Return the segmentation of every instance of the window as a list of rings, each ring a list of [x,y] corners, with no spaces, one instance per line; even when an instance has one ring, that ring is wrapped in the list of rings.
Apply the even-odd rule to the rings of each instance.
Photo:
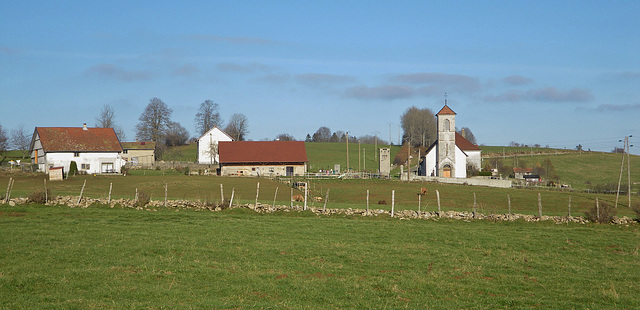
[[[449,120],[445,120],[444,123],[444,131],[450,131],[450,122]]]
[[[273,173],[274,172],[274,168],[272,167],[270,167],[269,170],[270,173]]]
[[[90,164],[81,164],[81,169],[84,170],[90,170]]]
[[[74,152],[74,157],[79,157],[80,156],[80,152]]]

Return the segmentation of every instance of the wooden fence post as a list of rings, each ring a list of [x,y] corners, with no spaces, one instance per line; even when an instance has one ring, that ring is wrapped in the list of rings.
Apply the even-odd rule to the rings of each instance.
[[[510,194],[508,194],[508,213],[511,214],[512,214],[511,207],[511,203]]]
[[[308,182],[305,182],[304,200],[304,208],[303,208],[306,212],[307,208],[307,204],[308,190]]]
[[[229,207],[232,207],[232,205],[234,197],[235,192],[235,188],[232,188],[232,193],[230,201]]]
[[[542,216],[542,208],[541,195],[542,194],[538,193],[538,201],[539,215],[540,219]]]
[[[324,203],[323,212],[326,212],[326,207],[329,197],[330,188],[328,188],[326,194],[326,195]]]
[[[571,201],[572,197],[570,195],[569,197],[568,212],[568,216],[571,217]]]
[[[423,195],[418,195],[419,199],[418,204],[418,212],[422,211],[420,210],[421,208],[421,196]]]
[[[86,180],[85,178],[82,189],[81,190],[80,196],[78,200],[77,204],[80,204],[81,200],[83,196],[83,192],[86,184]]]
[[[440,191],[436,190],[437,201],[438,209],[438,213],[441,213],[441,209],[440,198],[439,192]]]
[[[221,205],[224,205],[224,198],[223,185],[221,182],[220,186],[221,198]]]
[[[46,178],[42,180],[44,180],[45,199],[45,203],[48,202],[48,196],[47,185]]]
[[[260,183],[259,181],[257,184],[257,190],[256,195],[255,204],[257,207],[259,194]]]
[[[369,215],[369,190],[367,190],[366,203],[366,215]]]
[[[290,208],[293,208],[293,188],[291,188],[290,195]]]
[[[111,199],[112,187],[112,183],[111,181],[110,186],[108,197],[108,204],[110,204]]]
[[[7,187],[6,193],[5,196],[5,203],[8,203],[9,199],[9,192],[13,178],[11,177],[10,177]]]
[[[275,207],[275,204],[278,191],[278,187],[276,187],[275,191],[274,198],[272,206]]]
[[[169,184],[165,183],[165,188],[164,203],[165,208],[167,205],[167,197],[168,189],[168,185]]]
[[[392,202],[391,213],[391,217],[394,217],[395,200],[395,190],[392,190]]]
[[[476,194],[475,192],[473,193],[474,201],[473,208],[473,212],[476,213],[477,209],[476,198]]]
[[[135,202],[138,202],[138,188],[136,188],[135,195]]]
[[[600,221],[600,215],[599,204],[599,200],[597,196],[596,198],[596,205],[597,217],[596,219],[599,223]]]

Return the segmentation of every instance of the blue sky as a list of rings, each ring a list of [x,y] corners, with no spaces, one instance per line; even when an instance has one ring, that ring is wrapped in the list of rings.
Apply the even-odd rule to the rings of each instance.
[[[640,1],[308,1],[101,1],[3,1],[0,5],[0,124],[8,131],[21,125],[30,131],[36,126],[81,126],[84,121],[92,127],[103,105],[108,104],[116,110],[116,121],[132,141],[136,122],[152,96],[160,98],[173,110],[173,118],[196,136],[193,119],[201,102],[209,99],[218,103],[224,121],[234,113],[245,113],[249,122],[249,140],[273,139],[279,133],[289,133],[300,140],[323,126],[357,135],[377,134],[397,142],[401,115],[410,106],[440,110],[447,92],[449,105],[457,114],[456,126],[471,128],[480,144],[505,145],[514,142],[572,148],[581,143],[586,149],[610,151],[627,135],[634,135],[631,141],[639,139],[640,95]],[[631,152],[640,155],[640,141]]]

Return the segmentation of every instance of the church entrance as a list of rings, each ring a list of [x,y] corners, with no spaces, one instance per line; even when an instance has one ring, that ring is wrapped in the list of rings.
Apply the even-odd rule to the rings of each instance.
[[[451,177],[451,166],[449,165],[445,165],[443,168],[443,177],[447,177],[447,178]]]

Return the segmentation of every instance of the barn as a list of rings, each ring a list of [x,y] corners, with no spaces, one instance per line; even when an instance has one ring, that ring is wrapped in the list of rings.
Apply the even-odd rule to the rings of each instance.
[[[304,142],[300,141],[239,141],[227,142],[219,141],[220,175],[229,176],[229,175],[244,176],[285,176],[304,175],[307,170],[308,159]]]
[[[37,164],[38,170],[47,173],[52,167],[63,167],[65,172],[69,170],[71,162],[75,161],[79,171],[87,173],[118,173],[125,162],[121,155],[123,150],[115,132],[112,128],[88,128],[86,124],[82,127],[35,127],[30,148],[32,163]]]
[[[199,137],[197,143],[197,162],[200,164],[207,164],[209,165],[218,164],[219,160],[218,147],[218,142],[223,141],[233,141],[233,139],[226,133],[222,130],[215,126],[209,130]]]

